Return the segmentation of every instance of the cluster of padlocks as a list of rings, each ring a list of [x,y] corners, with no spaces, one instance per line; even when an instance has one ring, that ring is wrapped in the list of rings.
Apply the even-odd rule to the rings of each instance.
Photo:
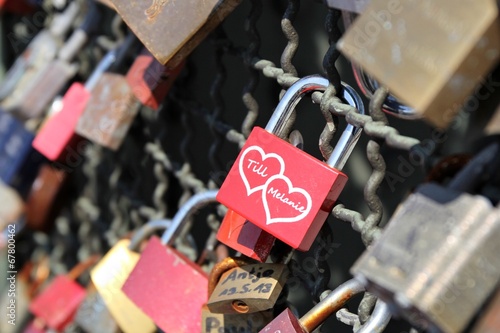
[[[23,233],[50,235],[68,179],[80,167],[88,146],[100,146],[112,152],[121,150],[142,107],[160,112],[164,102],[185,69],[190,55],[244,0],[95,0],[56,1],[0,0],[0,14],[39,21],[41,28],[9,68],[0,84],[0,215],[2,257],[7,284],[1,296],[0,332],[178,333],[253,332],[272,333],[315,332],[329,317],[335,316],[357,333],[384,332],[392,318],[411,324],[411,332],[499,333],[500,325],[500,111],[484,122],[482,137],[474,154],[449,156],[434,162],[433,172],[406,197],[396,199],[400,204],[384,228],[380,224],[379,198],[367,194],[382,181],[375,171],[364,190],[372,213],[367,219],[338,200],[349,179],[342,170],[362,134],[371,136],[367,150],[372,168],[384,173],[386,165],[379,152],[381,144],[410,152],[413,159],[430,160],[432,145],[445,140],[446,130],[473,96],[481,100],[495,94],[495,73],[500,57],[500,22],[496,0],[324,0],[324,9],[341,21],[346,30],[332,45],[351,62],[357,88],[329,74],[328,79],[314,72],[300,79],[282,60],[282,69],[263,59],[247,57],[245,62],[286,89],[264,128],[254,125],[249,133],[225,130],[225,139],[238,143],[239,154],[232,156],[224,181],[191,191],[170,219],[160,214],[130,232],[122,233],[107,252],[89,255],[66,274],[51,274],[45,261],[18,266],[16,236]],[[351,279],[317,292],[320,296],[303,316],[285,301],[289,295],[290,259],[298,252],[310,251],[330,216],[350,222],[368,248],[351,267]],[[292,131],[297,104],[308,95],[324,114],[332,135],[342,117],[344,127],[331,149],[322,150],[324,161],[305,153],[300,133]],[[195,214],[211,208],[220,216],[202,254],[193,256],[192,235],[196,233]],[[422,141],[402,135],[387,123],[390,117],[427,122],[433,129],[431,139]],[[94,63],[76,64],[97,40],[96,33],[107,20],[114,35],[123,34],[119,43],[99,39],[107,48]],[[344,306],[359,295],[364,295],[357,315]],[[36,18],[50,3],[53,16]],[[20,42],[4,31],[4,38],[16,48]],[[157,159],[169,167],[170,159],[155,150]],[[87,287],[78,278],[83,274],[91,275]],[[82,204],[93,215],[92,205],[84,200]],[[370,99],[368,108],[360,95]],[[199,181],[186,176],[185,183]],[[290,1],[290,9],[299,1]]]

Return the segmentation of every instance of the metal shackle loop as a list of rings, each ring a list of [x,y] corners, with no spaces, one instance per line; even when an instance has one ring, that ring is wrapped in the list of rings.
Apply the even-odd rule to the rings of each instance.
[[[157,231],[166,230],[172,225],[172,220],[168,219],[163,220],[156,220],[150,221],[145,224],[138,229],[132,237],[128,247],[132,251],[138,251],[141,243],[148,238]]]
[[[174,242],[176,237],[179,233],[184,225],[189,219],[190,216],[203,207],[209,204],[213,203],[217,203],[216,196],[219,190],[210,190],[193,195],[178,211],[172,220],[172,225],[167,229],[165,231],[162,236],[162,244],[172,246]]]
[[[391,319],[391,313],[389,310],[389,306],[385,303],[379,299],[376,303],[375,307],[369,319],[356,333],[380,333],[384,331],[387,325]]]
[[[352,279],[339,286],[334,290],[324,299],[310,310],[304,316],[300,318],[300,323],[307,332],[312,332],[323,323],[326,319],[337,311],[348,301],[354,296],[365,291],[364,285],[358,279]]]
[[[276,108],[265,129],[269,132],[279,136],[286,127],[287,122],[295,108],[305,94],[314,91],[325,91],[329,84],[329,80],[317,75],[302,78],[290,86]],[[328,165],[340,170],[345,164],[349,156],[356,144],[362,132],[362,128],[348,124],[345,129],[327,162]],[[343,88],[343,99],[358,110],[360,114],[365,114],[364,104],[359,96],[352,87],[342,82]]]

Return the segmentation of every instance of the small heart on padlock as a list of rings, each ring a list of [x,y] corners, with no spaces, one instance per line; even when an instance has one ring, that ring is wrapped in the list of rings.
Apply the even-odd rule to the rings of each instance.
[[[282,157],[277,154],[273,153],[266,154],[263,149],[257,146],[249,146],[242,154],[239,163],[239,171],[242,179],[247,191],[247,196],[255,192],[262,190],[270,177],[277,175],[283,175],[285,168],[285,163]]]
[[[262,200],[266,216],[266,225],[280,222],[285,223],[291,223],[300,221],[308,215],[311,210],[312,204],[311,195],[302,188],[294,187],[289,178],[283,175],[276,175],[269,178],[265,185],[262,194]]]

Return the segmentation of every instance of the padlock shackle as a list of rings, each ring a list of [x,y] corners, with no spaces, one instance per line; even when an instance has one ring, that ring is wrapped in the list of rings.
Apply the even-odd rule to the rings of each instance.
[[[326,319],[337,311],[348,301],[354,296],[365,291],[364,285],[358,279],[352,279],[339,286],[334,290],[324,299],[310,310],[304,316],[300,318],[300,323],[306,332],[312,332],[323,323]]]
[[[144,240],[148,238],[153,234],[158,231],[165,230],[169,228],[172,224],[172,220],[168,219],[164,220],[158,220],[150,221],[142,226],[134,233],[128,246],[129,250],[137,252],[139,251],[140,245]]]
[[[172,246],[176,238],[182,229],[183,225],[188,221],[190,216],[203,207],[209,204],[213,203],[217,203],[216,196],[219,190],[211,190],[199,193],[194,195],[183,205],[179,209],[172,220],[172,225],[163,233],[161,241],[165,245]]]
[[[304,95],[313,91],[325,91],[329,84],[328,80],[318,75],[313,75],[302,78],[289,87],[285,94],[279,103],[265,128],[266,131],[279,136],[285,129],[289,118]],[[362,132],[362,128],[348,124],[327,162],[328,165],[339,170],[344,166],[349,156],[356,144]],[[359,96],[352,87],[342,82],[343,90],[343,99],[358,110],[360,114],[365,114],[364,104]]]
[[[356,333],[382,333],[391,319],[391,313],[387,304],[382,301],[379,298],[376,303],[375,307],[370,317],[366,322]]]

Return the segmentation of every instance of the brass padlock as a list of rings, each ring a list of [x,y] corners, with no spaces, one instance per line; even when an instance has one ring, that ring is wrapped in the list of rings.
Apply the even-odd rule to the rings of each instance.
[[[449,124],[460,107],[489,70],[497,64],[500,54],[500,29],[498,19],[498,6],[494,0],[463,0],[458,6],[455,0],[432,1],[428,0],[402,0],[396,1],[372,0],[370,4],[347,31],[337,45],[344,55],[360,66],[404,102],[412,107],[434,126],[442,128]]]
[[[234,299],[234,306],[238,311],[231,313],[218,313],[210,310],[206,303],[202,308],[202,333],[231,332],[258,333],[273,317],[272,310],[248,313],[241,313],[242,307],[247,306]],[[255,263],[255,261],[241,257],[242,258],[236,258],[227,257],[215,265],[210,274],[209,278],[208,295],[210,300],[222,275],[226,272],[230,271],[237,267],[243,266]]]
[[[168,67],[175,67],[194,50],[209,33],[224,20],[242,0],[173,0],[169,1],[161,0],[111,0],[117,11],[130,28],[160,63],[164,65],[168,63]]]
[[[120,240],[101,260],[94,268],[91,272],[91,278],[97,290],[102,297],[105,304],[121,329],[126,333],[144,332],[146,333],[155,332],[155,327],[154,322],[126,296],[121,289],[126,280],[138,261],[140,254],[129,249],[130,240]]]
[[[273,308],[282,290],[289,273],[287,266],[283,264],[254,263],[250,260],[244,261],[239,258],[229,258],[228,261],[234,263],[234,267],[222,273],[222,275],[211,276],[219,281],[211,294],[207,304],[210,311],[217,313],[250,313],[262,311]],[[225,266],[229,263],[224,261],[214,267],[215,272],[221,265]]]
[[[116,151],[120,147],[139,109],[140,104],[136,99],[125,77],[119,74],[105,72],[100,78],[93,90],[90,99],[87,104],[85,110],[80,118],[76,127],[76,133],[96,143]]]

